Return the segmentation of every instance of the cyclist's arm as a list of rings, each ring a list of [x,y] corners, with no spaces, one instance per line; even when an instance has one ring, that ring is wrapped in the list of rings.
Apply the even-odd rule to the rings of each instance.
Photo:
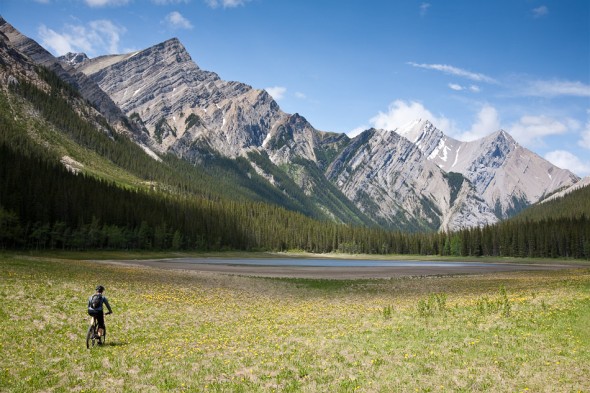
[[[105,296],[104,298],[104,306],[105,304],[107,308],[110,314],[111,312],[112,314],[112,310],[107,298]]]

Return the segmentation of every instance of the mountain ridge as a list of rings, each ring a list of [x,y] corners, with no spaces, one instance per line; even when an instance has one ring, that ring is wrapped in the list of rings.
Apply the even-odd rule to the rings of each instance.
[[[499,130],[485,137],[473,141],[463,142],[447,136],[428,121],[418,121],[400,130],[401,135],[405,135],[419,147],[429,159],[447,172],[458,172],[473,182],[478,192],[494,210],[498,218],[507,218],[519,209],[519,202],[529,205],[539,201],[556,190],[575,184],[580,179],[570,172],[556,167],[533,152],[520,146],[506,130]],[[540,181],[545,175],[550,181]]]
[[[461,142],[447,136],[428,121],[416,121],[409,127],[392,130],[368,130],[353,139],[345,135],[316,130],[302,115],[285,113],[268,93],[240,82],[224,81],[214,72],[202,70],[193,60],[179,40],[173,38],[145,49],[125,54],[102,56],[92,59],[80,54],[69,54],[57,60],[33,41],[22,35],[1,19],[0,31],[8,33],[14,45],[56,69],[88,99],[104,113],[110,113],[111,119],[153,158],[170,153],[195,165],[203,165],[213,159],[245,160],[242,175],[245,183],[254,172],[279,192],[305,204],[310,202],[328,218],[341,222],[410,230],[443,230],[491,224],[510,216],[527,206],[560,189],[570,187],[579,179],[568,171],[559,169],[517,144],[506,132],[501,130],[479,141]]]
[[[400,150],[397,145],[400,141],[381,136],[382,145],[375,144],[368,150],[357,150],[388,161],[387,149],[397,152],[398,165],[382,165],[380,171],[358,171],[357,176],[365,180],[351,179],[343,172],[336,174],[334,160],[344,159],[336,153],[329,162],[319,160],[326,155],[317,130],[299,114],[291,115],[283,112],[275,101],[265,92],[239,82],[222,81],[217,74],[199,69],[178,39],[174,38],[141,51],[100,60],[83,62],[80,69],[101,86],[127,113],[137,110],[140,118],[146,117],[152,137],[161,138],[160,151],[173,151],[176,155],[191,156],[196,144],[229,157],[246,156],[251,150],[265,152],[274,164],[284,168],[308,196],[327,185],[320,177],[309,183],[310,176],[305,174],[312,165],[324,171],[324,177],[333,184],[364,213],[383,225],[398,227],[400,221],[408,223],[401,226],[425,229],[449,229],[490,224],[510,216],[558,189],[568,187],[578,181],[577,176],[559,169],[522,147],[503,129],[476,141],[462,142],[449,137],[427,120],[418,120],[406,128],[392,129],[417,147],[423,155],[415,157],[414,164],[404,162],[413,148],[409,145]],[[429,187],[429,176],[420,175],[415,163],[426,160],[434,163],[438,169],[427,164],[420,164],[427,175],[436,177],[438,187]],[[462,182],[460,189],[452,190],[448,175],[452,172],[460,173],[469,182]],[[182,130],[181,118],[188,114],[198,119],[198,125],[189,130]],[[343,146],[356,145],[351,138],[340,137],[340,153]],[[298,158],[308,163],[302,166],[293,164]],[[413,173],[422,183],[409,178],[408,173]],[[160,128],[156,129],[155,119],[160,115]],[[549,180],[541,180],[542,173],[549,173]],[[156,109],[150,105],[156,100],[160,106]],[[392,178],[406,179],[397,184]],[[161,65],[154,65],[159,61],[165,63],[168,68]],[[127,82],[118,82],[128,74]],[[258,168],[259,174],[271,178]],[[102,67],[96,67],[97,62],[102,62]]]

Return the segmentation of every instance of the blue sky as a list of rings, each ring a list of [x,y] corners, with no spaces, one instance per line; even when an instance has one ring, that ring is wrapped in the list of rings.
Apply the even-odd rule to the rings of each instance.
[[[590,175],[590,1],[586,0],[387,0],[85,0],[1,0],[0,13],[7,21],[57,55],[70,51],[86,52],[90,57],[142,49],[177,36],[200,68],[216,72],[225,80],[235,80],[270,91],[285,112],[303,114],[317,129],[354,134],[370,126],[393,129],[417,118],[427,118],[449,135],[462,140],[472,140],[503,128],[509,132],[523,145],[556,164],[582,176]]]

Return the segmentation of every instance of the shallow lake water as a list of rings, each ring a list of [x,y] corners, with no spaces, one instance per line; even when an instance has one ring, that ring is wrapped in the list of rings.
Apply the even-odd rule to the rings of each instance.
[[[202,259],[198,258],[176,258],[170,260],[171,262],[184,263],[205,264],[228,265],[262,266],[305,267],[421,267],[425,268],[429,267],[446,268],[489,266],[504,265],[500,264],[477,262],[428,261],[406,260],[372,260],[350,259],[299,259],[295,258],[245,259],[206,258]]]

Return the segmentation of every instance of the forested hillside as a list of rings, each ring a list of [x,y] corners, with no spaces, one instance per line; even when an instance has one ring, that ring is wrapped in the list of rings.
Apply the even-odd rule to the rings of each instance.
[[[103,117],[94,122],[88,121],[88,110],[80,103],[81,99],[77,92],[51,72],[41,67],[36,67],[37,72],[52,90],[48,93],[25,79],[10,85],[10,94],[6,93],[1,97],[3,129],[2,136],[6,143],[52,159],[60,159],[64,156],[72,157],[76,163],[83,163],[75,169],[132,188],[149,188],[174,193],[186,193],[210,199],[226,198],[236,200],[251,200],[277,204],[316,218],[325,218],[324,214],[315,207],[303,193],[290,193],[298,196],[294,198],[269,185],[267,181],[258,175],[245,159],[231,160],[211,153],[206,161],[195,165],[170,154],[162,156],[160,160],[153,159],[128,137],[115,133]],[[284,179],[284,187],[297,188]],[[34,116],[20,116],[24,112],[34,112]]]
[[[526,220],[539,221],[547,219],[578,218],[583,216],[590,217],[590,186],[586,186],[558,198],[545,202],[536,204],[515,217],[516,220]]]

